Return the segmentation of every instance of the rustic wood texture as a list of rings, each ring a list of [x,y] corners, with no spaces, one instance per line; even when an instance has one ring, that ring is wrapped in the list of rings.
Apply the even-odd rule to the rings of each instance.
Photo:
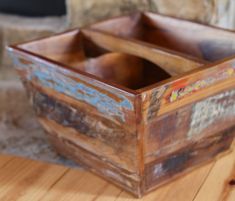
[[[202,65],[203,62],[197,61],[193,58],[186,58],[161,47],[159,47],[152,45],[145,46],[145,44],[140,42],[136,43],[135,41],[128,40],[128,41],[108,34],[100,33],[99,31],[85,30],[83,31],[94,41],[101,46],[111,51],[121,52],[130,54],[144,58],[160,66],[172,76],[192,70],[197,68]]]
[[[185,147],[181,150],[176,150],[171,153],[173,154],[165,155],[160,155],[155,161],[146,164],[145,170],[146,180],[146,190],[150,190],[156,187],[156,185],[160,184],[172,179],[173,177],[177,176],[177,173],[181,173],[184,169],[190,170],[190,168],[194,168],[195,165],[198,165],[215,157],[219,153],[223,151],[228,150],[230,146],[235,134],[234,130],[229,129],[229,130],[222,133],[224,134],[219,133],[213,137],[205,138],[201,141],[200,140],[186,148]]]
[[[120,37],[126,37],[151,44],[160,47],[180,52],[186,58],[185,54],[189,55],[195,59],[201,59],[201,62],[205,62],[205,60],[212,61],[222,58],[230,56],[234,54],[234,49],[232,45],[235,41],[234,34],[228,30],[218,29],[211,27],[182,20],[176,19],[170,17],[157,15],[153,13],[146,13],[141,15],[137,13],[133,15],[110,19],[90,26],[91,28],[105,32],[113,34]],[[199,34],[193,37],[194,33],[198,33],[202,31],[204,34]],[[118,29],[121,25],[124,29]],[[214,34],[215,30],[218,34]]]
[[[116,200],[120,201],[129,200],[137,200],[136,198],[122,190],[86,171],[82,170],[76,170],[67,168],[24,159],[11,156],[0,155],[0,200],[4,201],[9,200],[21,201],[52,200],[69,200],[106,201],[112,201]],[[153,201],[157,200],[162,201],[231,201],[235,200],[234,190],[234,186],[229,184],[234,177],[230,176],[234,175],[235,155],[235,151],[217,160],[195,170],[183,177],[179,178],[164,186],[150,193],[139,200]]]
[[[82,164],[93,172],[111,181],[139,197],[161,185],[216,157],[229,149],[234,137],[235,105],[235,66],[235,34],[231,32],[190,22],[150,13],[138,13],[134,15],[110,19],[82,29],[70,31],[47,38],[15,46],[9,49],[18,72],[27,90],[30,101],[41,123],[47,132],[52,143],[60,153]],[[192,37],[194,32],[201,33]]]

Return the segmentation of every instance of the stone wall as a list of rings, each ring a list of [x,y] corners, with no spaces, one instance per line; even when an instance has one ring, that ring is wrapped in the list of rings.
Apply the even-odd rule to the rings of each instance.
[[[37,18],[32,18],[14,16],[10,15],[0,14],[0,45],[1,65],[4,66],[8,66],[12,63],[11,62],[6,52],[6,48],[5,47],[10,44],[22,43],[22,42],[50,35],[56,32],[62,31],[67,28],[67,22],[65,17],[59,17]]]
[[[205,23],[210,23],[212,18],[215,14],[215,8],[216,6],[214,0],[177,0],[121,0],[117,1],[109,0],[90,0],[86,1],[80,0],[67,0],[68,15],[68,19],[71,27],[81,26],[92,23],[98,20],[106,19],[107,18],[129,13],[138,10],[146,10],[160,13],[181,18],[188,19]]]
[[[150,6],[149,1],[147,0],[120,0],[116,1],[112,0],[85,0],[87,1],[81,0],[67,0],[67,6],[68,18],[69,26],[73,27],[82,26],[107,18],[121,15],[136,11],[137,10],[148,10]]]
[[[235,0],[120,0],[116,1],[110,0],[89,0],[85,1],[81,0],[67,0],[67,6],[69,26],[74,27],[81,26],[95,22],[99,20],[105,19],[111,17],[129,13],[138,10],[146,10],[176,17],[180,18],[187,19],[199,22],[209,24],[219,25],[228,28],[233,28],[235,24],[234,22]]]

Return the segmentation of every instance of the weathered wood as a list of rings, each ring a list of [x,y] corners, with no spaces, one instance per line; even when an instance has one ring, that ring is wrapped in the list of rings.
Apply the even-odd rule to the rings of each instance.
[[[234,187],[234,186],[229,184],[232,180],[234,175],[235,165],[235,153],[234,148],[232,153],[222,158],[216,162],[213,168],[210,172],[205,182],[202,186],[196,198],[195,197],[195,201],[199,201],[203,199],[209,201],[227,201],[234,200],[234,195],[232,195]],[[226,166],[226,171],[225,169]]]
[[[127,124],[122,127],[122,120],[118,118],[116,119],[108,119],[101,113],[92,107],[87,105],[84,108],[84,103],[79,101],[74,102],[74,100],[59,93],[54,93],[50,90],[41,89],[40,86],[36,88],[28,84],[26,84],[30,97],[32,103],[39,117],[49,120],[51,120],[56,130],[60,130],[60,136],[64,136],[72,141],[76,141],[79,145],[95,154],[97,154],[107,162],[109,162],[115,166],[134,171],[138,171],[137,161],[132,159],[138,157],[136,151],[137,147],[136,128]],[[130,123],[134,120],[130,116],[134,114],[129,113],[125,121]],[[41,92],[36,92],[40,90]]]
[[[124,37],[130,39],[134,39],[148,43],[163,48],[173,51],[178,56],[179,52],[182,56],[203,62],[209,61],[213,61],[234,55],[235,51],[234,47],[235,39],[233,32],[228,31],[194,23],[187,21],[159,15],[152,13],[145,13],[140,16],[138,15],[140,14],[123,17],[110,19],[103,22],[97,23],[91,26],[94,29],[113,34],[120,37]],[[123,30],[119,28],[123,26]],[[217,32],[217,34],[213,33]]]
[[[87,169],[88,169],[94,173],[97,174],[132,193],[139,196],[141,195],[141,191],[139,183],[140,179],[138,175],[134,173],[124,169],[117,167],[114,165],[109,163],[109,161],[106,161],[105,157],[101,156],[97,154],[93,154],[87,151],[69,139],[66,139],[66,137],[61,137],[55,133],[59,133],[45,120],[41,119],[40,121],[45,128],[50,132],[49,139],[59,153],[70,158],[83,165]]]
[[[229,150],[231,144],[234,137],[235,107],[235,66],[235,34],[228,31],[149,13],[143,13],[130,16],[115,18],[79,30],[75,30],[56,35],[52,37],[13,46],[9,49],[18,72],[27,90],[32,104],[41,123],[46,130],[51,141],[60,153],[71,158],[80,163],[92,171],[104,177],[139,197],[160,185],[198,166],[211,160],[221,153]]]
[[[175,151],[168,155],[164,155],[161,157],[150,163],[146,164],[145,170],[146,180],[146,191],[148,191],[160,184],[172,179],[172,177],[176,177],[177,175],[182,173],[183,170],[192,168],[196,165],[200,165],[200,164],[213,158],[223,151],[228,150],[234,138],[235,134],[235,127],[224,131],[212,136],[203,139],[189,145],[185,148]]]
[[[202,65],[203,62],[196,61],[196,59],[184,57],[176,53],[172,53],[172,52],[159,46],[147,44],[140,42],[137,43],[133,40],[129,39],[128,41],[100,31],[95,30],[95,31],[89,29],[85,29],[82,31],[90,37],[90,38],[101,46],[111,51],[121,52],[125,53],[130,54],[144,58],[160,66],[167,72],[172,76],[180,74],[197,68]]]
[[[9,156],[3,155],[1,157],[0,164],[0,168],[4,166],[10,161],[13,159]]]
[[[155,118],[146,124],[146,136],[145,134],[146,149],[145,151],[146,161],[150,161],[156,158],[160,155],[175,151],[183,147],[192,142],[211,135],[214,135],[214,133],[227,129],[234,125],[235,114],[234,111],[234,103],[235,93],[234,89],[222,92],[197,102],[192,103],[173,111]]]

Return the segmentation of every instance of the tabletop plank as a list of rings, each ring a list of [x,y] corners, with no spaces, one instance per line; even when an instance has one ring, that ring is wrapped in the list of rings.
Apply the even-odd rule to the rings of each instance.
[[[44,201],[61,200],[75,200],[88,201],[95,200],[107,187],[110,184],[104,180],[86,171],[82,170],[70,170],[50,191],[50,193],[45,196],[42,200]]]
[[[42,196],[48,192],[48,191],[59,178],[63,176],[63,175],[67,170],[67,168],[59,166],[51,165],[23,159],[21,158],[13,158],[12,160],[0,169],[0,200],[8,201],[17,200],[17,201],[22,200],[39,200]]]
[[[87,171],[80,169],[71,169],[56,165],[48,164],[36,161],[27,160],[22,158],[0,155],[0,200],[3,201],[29,201],[39,200],[42,201],[51,201],[55,200],[74,201],[80,200],[85,201],[131,201],[138,200],[129,194],[119,188]],[[226,196],[226,201],[235,201],[235,191],[233,187],[224,185],[234,176],[235,154],[235,148],[234,151],[215,162],[210,163],[201,167],[182,177],[173,181],[169,184],[165,185],[140,199],[139,200],[150,201],[194,201],[222,201],[221,198]],[[222,194],[227,191],[226,195]]]
[[[162,187],[143,197],[141,200],[148,201],[173,201],[171,200],[178,201],[192,201],[196,194],[197,194],[198,190],[204,182],[210,171],[213,166],[213,162],[196,170],[191,173],[184,176]],[[123,192],[116,201],[122,201],[126,200],[131,201],[137,200],[130,195],[129,195],[125,192]]]
[[[0,168],[5,165],[11,160],[13,159],[13,157],[6,155],[1,155],[0,160]]]
[[[235,171],[234,166],[235,168],[235,149],[233,149],[233,151],[229,154],[216,161],[216,162],[207,179],[200,190],[194,201],[220,201],[224,200],[227,196],[224,194],[228,193],[228,188],[230,188],[229,183],[230,180]]]
[[[235,189],[233,189],[229,195],[226,201],[234,201],[235,199]]]

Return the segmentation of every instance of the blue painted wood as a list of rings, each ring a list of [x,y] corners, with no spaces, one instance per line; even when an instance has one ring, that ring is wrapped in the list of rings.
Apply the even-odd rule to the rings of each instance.
[[[36,80],[39,84],[43,86],[54,90],[58,92],[69,96],[79,101],[82,101],[96,108],[100,112],[120,119],[125,123],[125,114],[124,110],[133,111],[134,107],[130,100],[122,94],[115,94],[116,97],[118,97],[118,100],[101,92],[105,90],[103,87],[99,92],[96,85],[93,89],[90,83],[86,83],[83,79],[82,82],[77,81],[82,78],[80,75],[65,69],[60,69],[58,66],[48,65],[44,63],[38,63],[30,62],[30,64],[26,64],[22,63],[18,57],[12,55],[14,59],[14,63],[16,67],[22,70],[27,71],[27,80],[30,81]],[[72,75],[76,80],[72,79]]]

